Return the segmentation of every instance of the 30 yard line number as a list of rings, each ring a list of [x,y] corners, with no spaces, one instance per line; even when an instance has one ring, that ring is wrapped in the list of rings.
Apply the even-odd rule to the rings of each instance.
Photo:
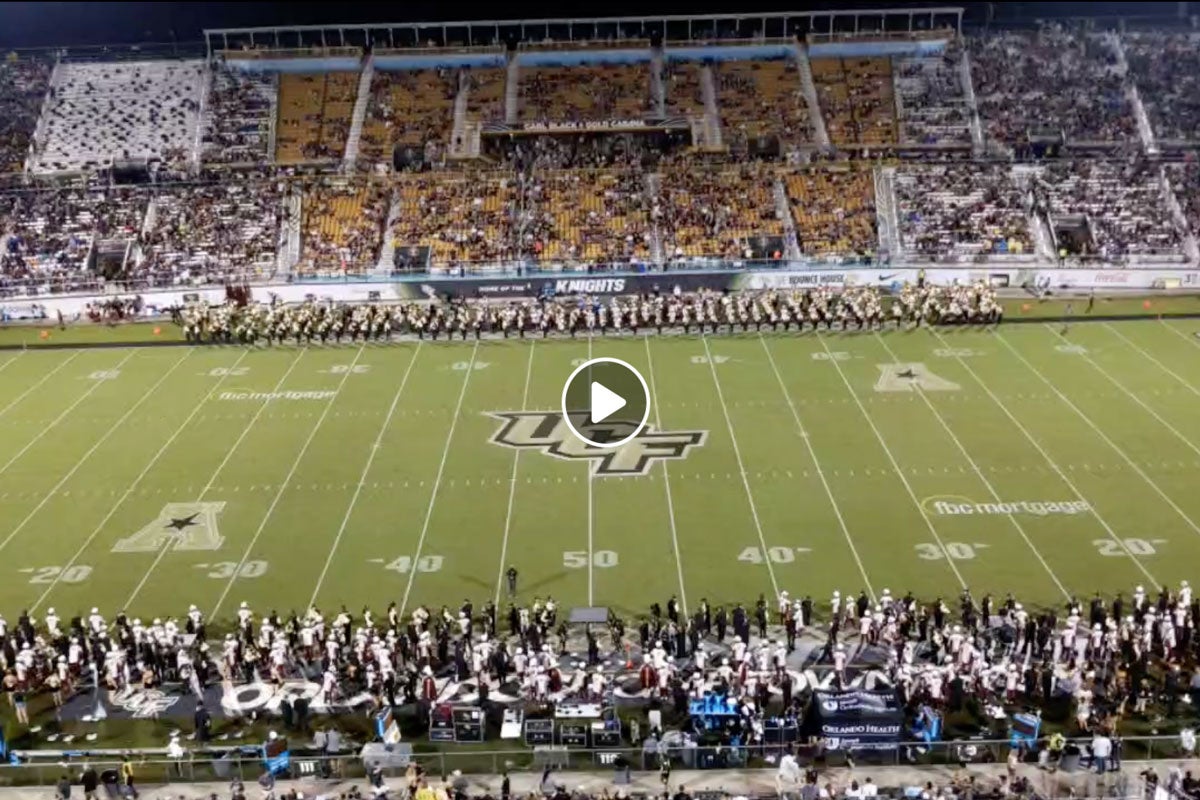
[[[218,562],[210,564],[206,563],[195,565],[197,569],[208,569],[207,577],[220,580],[241,579],[250,579],[260,577],[268,571],[268,562],[263,560],[249,560],[243,563],[233,562]]]
[[[936,543],[923,543],[915,545],[918,557],[925,560],[938,560],[947,556],[954,560],[970,560],[976,558],[977,551],[989,546],[985,544],[977,543],[947,542],[945,546],[945,553]]]

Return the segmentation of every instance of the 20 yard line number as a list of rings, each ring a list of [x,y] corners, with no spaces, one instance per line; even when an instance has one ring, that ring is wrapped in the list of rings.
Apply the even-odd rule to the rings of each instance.
[[[1156,539],[1150,540],[1138,538],[1127,538],[1122,540],[1112,539],[1097,539],[1092,542],[1100,556],[1115,557],[1133,556],[1137,557],[1158,555],[1158,547],[1166,543],[1166,539]]]
[[[21,569],[20,572],[30,575],[29,584],[53,584],[57,582],[72,584],[84,582],[89,577],[93,567],[85,565],[73,565],[65,568],[58,566],[49,566]]]

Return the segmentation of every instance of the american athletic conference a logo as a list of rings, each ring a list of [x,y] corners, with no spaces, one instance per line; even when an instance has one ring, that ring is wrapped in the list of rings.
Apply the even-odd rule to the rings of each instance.
[[[488,415],[504,423],[491,439],[492,443],[508,447],[540,450],[550,456],[565,460],[592,460],[592,473],[597,477],[646,475],[657,461],[684,459],[692,449],[705,443],[708,431],[657,431],[648,426],[626,444],[610,449],[591,446],[574,436],[560,412],[488,412]],[[588,412],[572,412],[572,423],[592,441],[613,441],[625,438],[635,426],[633,422],[614,420],[597,424],[588,422]]]

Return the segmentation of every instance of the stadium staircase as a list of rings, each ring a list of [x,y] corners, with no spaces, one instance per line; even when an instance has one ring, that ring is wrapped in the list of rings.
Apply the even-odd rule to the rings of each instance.
[[[191,162],[194,170],[199,170],[201,162],[203,134],[206,127],[206,118],[213,78],[211,64],[207,59],[200,77],[199,98],[199,112],[197,116],[197,125],[192,149]]]
[[[969,53],[964,46],[959,64],[959,76],[970,113],[970,127],[972,142],[972,154],[976,157],[981,157],[985,150],[985,141],[971,74],[971,66]]]
[[[481,150],[481,123],[467,119],[467,111],[470,88],[470,82],[465,72],[459,72],[459,88],[455,98],[452,131],[450,142],[449,157],[456,160],[467,160],[479,158]]]
[[[898,207],[895,190],[896,167],[875,167],[873,178],[875,194],[876,220],[879,246],[894,258],[902,252],[899,236]]]
[[[1123,43],[1120,36],[1114,33],[1108,33],[1106,39],[1116,56],[1117,64],[1117,71],[1125,78],[1126,96],[1133,111],[1140,140],[1145,152],[1151,154],[1157,154],[1159,150],[1154,133],[1135,83],[1130,74]]]
[[[777,177],[773,185],[773,192],[777,216],[782,223],[785,237],[785,255],[787,259],[795,261],[801,259],[801,253],[798,241],[798,237],[793,219],[785,185],[782,179]]]
[[[505,93],[505,122],[510,125],[518,124],[518,106],[520,71],[519,64],[514,54],[510,53],[508,59]]]
[[[48,116],[47,109],[56,90],[61,81],[60,74],[61,60],[56,60],[49,79],[46,92],[43,98],[39,115],[30,143],[30,149],[26,156],[24,170],[28,173],[31,167],[35,155],[41,148],[44,143],[46,134],[45,129],[48,123]]]
[[[1200,264],[1200,249],[1194,232],[1188,223],[1182,207],[1167,175],[1164,167],[1160,165],[1159,170],[1160,189],[1163,193],[1166,206],[1179,230],[1182,231],[1182,240],[1183,250],[1189,262],[1194,265]]]
[[[393,226],[402,211],[398,192],[393,192],[386,223],[383,243],[378,261],[371,273],[376,277],[388,277],[393,270],[395,263],[395,253],[396,245]]]
[[[274,88],[271,94],[271,105],[269,118],[268,139],[268,147],[267,152],[272,160],[276,151],[276,145],[277,125],[279,109],[279,90],[280,74],[276,73],[273,77]]]
[[[1050,262],[1057,262],[1057,248],[1054,235],[1049,226],[1049,222],[1041,215],[1030,209],[1028,213],[1029,228],[1033,235],[1036,253],[1039,260]],[[1014,182],[1028,190],[1032,188],[1033,183],[1040,179],[1041,173],[1041,167],[1029,165],[1013,165],[1012,172]]]
[[[343,159],[343,170],[348,171],[353,170],[360,149],[361,137],[367,109],[370,99],[373,76],[373,54],[368,54],[363,63],[358,87],[358,91],[353,111]]]
[[[662,176],[657,173],[647,173],[645,180],[645,192],[651,208],[657,206],[661,191]],[[654,220],[651,229],[651,241],[650,246],[652,262],[661,265],[664,261],[664,253],[660,228],[657,220]]]
[[[280,230],[280,239],[278,249],[277,270],[280,274],[290,272],[299,261],[301,252],[302,194],[299,186],[293,186],[285,200],[287,213]]]
[[[707,64],[702,67],[700,79],[705,111],[704,116],[705,148],[711,150],[723,150],[724,146],[719,113],[717,103],[715,81],[711,67]]]
[[[663,49],[661,44],[651,48],[651,91],[655,106],[655,115],[659,118],[666,118],[666,103],[665,88],[663,80],[664,65],[663,54]]]
[[[812,73],[808,52],[808,46],[804,43],[800,43],[796,48],[796,56],[798,69],[801,79],[802,91],[807,104],[812,125],[814,137],[823,150],[832,147],[825,123]]]

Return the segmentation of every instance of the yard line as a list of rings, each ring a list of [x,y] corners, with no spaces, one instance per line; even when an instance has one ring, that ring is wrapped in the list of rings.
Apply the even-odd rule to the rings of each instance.
[[[293,477],[307,450],[339,396],[349,376],[354,374],[354,369],[366,346],[365,340],[338,383],[333,395],[325,406],[280,485],[251,540],[208,617],[214,619],[242,569],[249,558],[256,544]],[[273,391],[277,391],[300,358],[308,350],[306,345]],[[234,450],[253,425],[258,416],[257,412],[234,445]],[[213,475],[210,484],[215,481],[224,465],[224,461]],[[232,456],[233,450],[226,455],[226,460]],[[259,413],[266,407],[265,403]]]
[[[65,475],[46,493],[42,499],[8,535],[0,544],[1,552],[12,540],[45,505],[103,443],[129,418],[194,351],[194,347],[190,349],[176,362],[148,389],[136,403],[132,406],[114,423],[108,426],[103,434],[77,461]],[[134,354],[130,353],[118,366],[124,363]],[[104,381],[96,381],[97,386]]]
[[[668,460],[663,458],[662,462],[665,490],[673,548],[677,565],[677,571],[680,588],[680,597],[685,617],[688,612],[688,606],[685,589],[681,555],[677,533],[677,525],[674,511],[668,464]],[[649,336],[643,336],[648,364],[648,373],[650,381],[650,391],[654,406],[655,420],[655,429],[662,430],[651,349],[649,343]]]
[[[999,503],[1003,502],[1000,495],[930,399],[919,383],[913,382],[914,389],[951,439],[993,498]],[[1071,600],[1072,596],[1034,544],[1015,514],[1006,515],[1020,536],[1066,599]],[[875,336],[894,363],[900,364],[899,359],[883,337],[876,331]]]
[[[70,357],[66,359],[19,395],[0,411],[0,417],[4,416],[8,411],[16,405],[28,395],[37,389],[59,371],[65,367],[81,354],[82,351],[75,351]],[[7,366],[11,360],[4,365]],[[28,351],[22,351],[23,354]]]
[[[103,529],[128,497],[133,493],[140,483],[175,440],[216,393],[230,374],[227,370],[219,379],[210,391],[200,401],[160,448],[101,520],[83,543],[72,556],[66,566],[58,573],[33,605],[31,610],[36,610],[47,598],[59,581],[61,575],[73,566]],[[251,350],[245,349],[230,369],[236,368]]]
[[[7,461],[0,469],[0,474],[4,473],[10,466],[18,460],[35,444],[103,384],[105,380],[96,380],[91,387],[78,398],[66,409],[47,425],[42,427],[36,436]],[[137,351],[132,351],[115,365],[114,369],[121,368]],[[36,385],[40,385],[41,381]]]
[[[816,472],[823,486],[850,550],[858,567],[867,589],[871,596],[872,605],[876,603],[876,595],[862,560],[853,541],[842,513],[829,484],[806,429],[802,422],[764,336],[760,333],[759,338],[778,383],[798,429],[798,436],[804,443],[814,464]]]
[[[1133,561],[1142,573],[1156,586],[1162,585],[1147,569],[1138,558],[1126,545],[1124,541],[1101,515],[1093,503],[1087,500],[1076,486],[1019,419],[987,385],[961,356],[953,356],[1012,423],[1032,445],[1078,500],[1086,503],[1093,516],[1106,532]],[[936,336],[943,346],[949,348],[949,344],[935,328],[930,328],[931,332]]]
[[[732,422],[715,367],[707,337],[702,333],[702,340],[710,369],[731,440],[738,465],[741,478],[750,508],[752,517],[763,554],[764,562],[767,568],[773,588],[773,597],[778,598],[780,593],[762,526],[737,441]]]
[[[969,586],[966,582],[925,510],[884,438],[845,374],[838,360],[834,358],[823,335],[818,335],[818,339],[826,353],[829,362],[833,364],[841,379],[881,446],[892,466],[941,551],[944,558],[963,588]]]
[[[410,375],[419,355],[424,340],[419,339],[411,360],[407,367],[374,443],[370,447],[368,457],[347,508],[313,591],[309,606],[314,606],[321,587],[343,536],[377,453],[381,446],[381,441],[393,417]]]
[[[1169,324],[1166,320],[1159,316],[1159,322],[1168,329],[1194,346],[1200,347],[1200,338],[1195,336],[1189,337],[1175,327]]]
[[[430,499],[410,571],[409,577],[400,607],[400,616],[404,615],[417,570],[416,566],[420,560],[423,547],[428,531],[448,456],[470,378],[473,372],[479,346],[478,338],[474,345],[454,412],[444,448],[433,485]]]
[[[585,460],[587,487],[587,534],[588,606],[594,605],[594,569],[593,565],[594,555],[594,499],[593,468],[590,460]],[[593,336],[589,329],[588,340],[588,358],[591,359],[593,354]],[[591,377],[589,368],[588,380],[590,384]]]
[[[1133,393],[1107,371],[1085,353],[1078,354],[1109,381],[1126,395],[1133,400],[1184,444],[1199,456],[1200,448],[1186,437],[1142,400]],[[1051,326],[1047,325],[1046,329],[1065,342],[1070,342]]]
[[[1115,327],[1105,322],[1103,326],[1135,350],[1146,359],[1150,361],[1172,377],[1182,385],[1194,394],[1200,396],[1200,391],[1186,380],[1137,344],[1118,331]]]
[[[514,457],[512,471],[509,483],[510,489],[508,500],[499,564],[494,603],[499,608],[501,591],[505,570],[505,565],[515,499],[518,470],[521,448],[514,448]],[[522,411],[526,410],[528,402],[536,339],[531,339],[527,371],[525,379],[522,403]]]
[[[15,355],[11,357],[2,364],[0,364],[0,372],[2,372],[12,363],[25,354],[29,350],[21,350]]]
[[[1038,377],[1065,404],[1070,408],[1116,453],[1174,510],[1196,534],[1200,536],[1200,528],[1141,468],[1125,451],[1121,448],[1089,417],[1070,400],[1017,350],[1000,335],[998,331],[994,334],[997,339]]]

